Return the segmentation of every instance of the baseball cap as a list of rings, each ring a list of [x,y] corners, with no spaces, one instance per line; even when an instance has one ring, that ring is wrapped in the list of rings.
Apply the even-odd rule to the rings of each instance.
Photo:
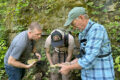
[[[64,44],[64,40],[61,33],[57,30],[56,29],[53,33],[52,31],[51,38],[51,45],[54,47],[62,46]]]
[[[85,10],[85,8],[81,7],[74,7],[68,14],[68,18],[64,25],[65,26],[66,26],[70,25],[73,20],[77,18],[77,17],[86,13]]]

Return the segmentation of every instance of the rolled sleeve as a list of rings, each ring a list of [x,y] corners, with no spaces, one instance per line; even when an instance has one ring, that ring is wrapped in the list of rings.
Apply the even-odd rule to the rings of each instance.
[[[100,27],[99,29],[99,25],[97,28],[93,29],[91,29],[93,30],[89,32],[87,38],[88,36],[87,41],[87,43],[85,47],[85,52],[86,52],[84,56],[78,60],[78,63],[81,67],[86,69],[91,67],[95,64],[97,56],[100,54],[100,50],[102,43],[102,41],[104,37],[103,34],[104,36],[104,29],[103,31]]]

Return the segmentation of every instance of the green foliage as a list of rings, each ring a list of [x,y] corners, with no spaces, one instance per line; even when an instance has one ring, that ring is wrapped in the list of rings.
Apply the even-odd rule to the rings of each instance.
[[[105,24],[105,25],[107,28],[109,35],[110,38],[112,42],[116,44],[120,39],[118,36],[120,35],[119,30],[120,30],[119,25],[120,27],[120,23],[116,21],[112,22],[108,23],[110,24]],[[119,44],[118,43],[118,45],[119,45]]]
[[[6,52],[7,48],[6,44],[6,40],[4,39],[6,39],[5,32],[5,27],[1,25],[0,30],[0,56],[1,54],[0,59],[0,68],[3,68],[4,66],[4,62],[3,59],[4,61],[4,56]]]
[[[73,26],[70,26],[69,28],[69,32],[70,31],[72,35],[77,36],[78,36],[78,35],[80,31],[79,29],[73,29]]]
[[[7,40],[7,36],[6,31],[10,29],[13,32],[20,32],[27,29],[27,26],[33,21],[37,21],[42,24],[44,25],[43,28],[47,34],[51,34],[50,33],[53,29],[59,27],[57,26],[62,27],[67,15],[69,10],[75,6],[72,5],[75,5],[76,7],[76,0],[30,0],[32,1],[28,0],[1,0],[0,3],[0,46],[0,55],[1,53],[0,60],[0,68],[3,68],[3,58],[5,53],[7,49],[6,42],[8,42]],[[106,1],[105,0],[101,1],[91,0],[79,0],[82,1],[86,1],[86,2],[82,4],[88,11],[90,18],[94,20],[94,21],[98,21],[100,23],[105,26],[108,32],[110,40],[111,40],[113,57],[118,61],[118,56],[120,56],[120,35],[119,30],[120,32],[120,25],[119,20],[120,22],[120,15],[119,17],[120,9],[118,4],[117,8],[115,12],[108,12],[107,8],[103,8],[105,7],[104,5]],[[71,28],[70,26],[69,29],[75,37],[76,36],[77,36],[79,32],[78,30],[73,30],[72,26]],[[46,60],[46,56],[44,51],[46,50],[42,49],[41,48],[42,60]],[[118,63],[115,62],[115,66],[119,72],[119,67]],[[4,70],[0,73],[0,77],[4,74]],[[42,80],[47,80],[47,77],[43,77],[45,78]],[[46,74],[48,77],[48,72],[46,72]],[[97,1],[100,4],[96,4]],[[49,65],[49,64],[47,60],[47,65]],[[77,5],[77,6],[81,6],[82,5]],[[78,74],[76,75],[81,75],[79,74]],[[117,12],[118,10],[118,14]],[[112,14],[114,15],[111,15]]]
[[[102,4],[95,5],[97,4],[92,1],[89,2],[89,0],[86,4],[87,6],[88,11],[89,9],[89,14],[94,15],[92,16],[98,15],[96,16],[101,15],[102,12],[104,12],[104,13],[108,11],[106,9],[102,10],[102,9],[104,6],[104,4],[100,3]]]
[[[119,34],[120,29],[119,26],[120,28],[120,23],[116,21],[112,22],[110,22],[107,24],[104,25],[107,27],[108,32],[112,45],[112,50],[113,56],[115,60],[114,66],[116,69],[116,70],[120,72],[120,53],[119,55],[120,51],[120,32]]]
[[[48,79],[49,73],[49,69],[48,68],[50,64],[49,63],[46,56],[45,50],[46,49],[42,48],[40,49],[40,53],[42,57],[41,56],[41,61],[45,61],[46,64],[44,65],[48,66],[45,73],[44,78],[43,76],[42,80],[50,80]]]
[[[120,20],[120,16],[116,15],[115,14],[115,19],[118,20]]]
[[[94,2],[88,2],[86,5],[90,7],[95,9],[99,9],[103,7],[105,6],[102,4],[96,5],[98,6],[94,5]]]
[[[117,56],[115,60],[115,66],[114,66],[117,70],[118,71],[120,72],[120,56]]]
[[[42,56],[41,59],[43,61],[44,61],[48,58],[46,58],[45,49],[43,48],[41,48],[41,52],[40,52]]]
[[[88,2],[87,5],[92,7],[94,3],[95,2]]]
[[[3,74],[5,74],[4,65],[4,57],[8,47],[6,45],[5,34],[4,36],[5,32],[5,31],[4,27],[0,27],[0,80],[4,77]]]
[[[0,69],[0,80],[2,80],[4,76],[2,75],[5,74],[5,70]]]
[[[107,9],[104,9],[103,12],[106,13],[107,11]]]
[[[99,14],[101,13],[97,11],[93,11],[92,14],[95,15]]]
[[[0,60],[0,68],[3,68],[4,67],[4,63],[3,58],[4,60],[4,55],[7,49],[5,40],[0,40],[0,55],[1,53]]]
[[[56,0],[48,0],[47,3],[47,10],[45,10],[45,13],[48,14],[51,12],[53,12],[53,10],[57,7],[56,2]]]
[[[19,14],[21,9],[27,7],[29,5],[29,1],[28,0],[24,1],[22,0],[18,0],[18,3],[16,5],[15,12],[17,17]]]
[[[4,18],[6,14],[6,7],[8,3],[6,0],[3,4],[0,0],[0,80],[1,80],[5,77],[3,75],[5,74],[4,65],[4,57],[8,47],[7,47],[6,43],[7,45],[6,41],[7,43],[6,38],[7,40],[6,34],[7,36],[6,31],[6,30],[4,22],[5,18]]]
[[[26,28],[26,27],[18,25],[18,26],[13,27],[13,31],[17,32],[15,33],[21,32],[27,29]]]
[[[6,14],[6,7],[8,3],[8,2],[1,3],[0,1],[0,24],[4,24],[4,19],[6,18],[4,18]]]

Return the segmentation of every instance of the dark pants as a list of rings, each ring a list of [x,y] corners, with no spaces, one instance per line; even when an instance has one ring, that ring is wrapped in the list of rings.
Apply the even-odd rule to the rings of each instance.
[[[5,70],[9,78],[9,80],[22,80],[22,78],[23,78],[25,73],[25,69],[21,68],[12,67],[12,66],[5,65]]]
[[[52,73],[51,71],[51,80],[70,80],[69,77],[70,79],[70,74],[66,75],[62,75],[59,73]],[[65,59],[64,58],[64,53],[60,53],[60,60],[57,52],[54,52],[52,56],[52,60],[53,64],[55,64],[59,63],[59,59],[61,64],[62,63],[63,63]],[[66,56],[67,58],[67,53]]]

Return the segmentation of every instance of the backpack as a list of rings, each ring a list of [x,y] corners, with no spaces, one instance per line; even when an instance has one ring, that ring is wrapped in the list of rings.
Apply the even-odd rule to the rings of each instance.
[[[64,34],[64,43],[65,47],[68,47],[69,45],[69,34]]]

